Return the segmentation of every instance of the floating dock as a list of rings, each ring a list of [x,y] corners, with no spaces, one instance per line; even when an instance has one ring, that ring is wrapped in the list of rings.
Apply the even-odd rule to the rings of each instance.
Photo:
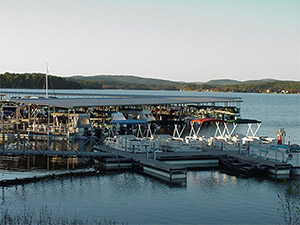
[[[230,155],[236,158],[253,164],[260,165],[266,167],[268,173],[276,176],[289,177],[292,166],[288,164],[284,163],[277,162],[259,158],[255,158],[243,155],[236,153],[231,153]]]
[[[187,177],[187,169],[219,168],[219,158],[226,155],[250,163],[254,166],[264,168],[265,173],[266,176],[273,175],[279,178],[283,177],[288,178],[290,174],[291,165],[283,163],[271,161],[264,159],[254,158],[244,155],[242,155],[235,151],[207,150],[202,151],[176,152],[163,152],[141,153],[136,153],[128,152],[104,145],[96,145],[94,152],[60,151],[54,151],[46,150],[42,151],[36,150],[30,150],[20,149],[8,150],[4,149],[0,150],[0,154],[4,156],[36,156],[57,157],[57,156],[66,158],[71,157],[85,158],[94,160],[98,167],[108,171],[113,170],[126,170],[137,169],[148,175],[171,184],[185,184]]]
[[[96,146],[100,150],[108,151],[114,155],[126,159],[125,161],[132,160],[133,164],[139,166],[145,174],[155,177],[173,184],[186,182],[186,171],[189,169],[219,168],[219,161],[220,157],[227,155],[250,163],[254,166],[263,168],[266,172],[265,176],[274,175],[279,178],[288,178],[290,174],[291,165],[283,163],[275,162],[263,159],[259,159],[241,155],[234,151],[226,152],[218,150],[187,152],[168,152],[148,153],[148,158],[146,153],[130,153],[107,146]],[[117,161],[120,159],[114,159]]]
[[[178,165],[174,165],[170,164],[151,158],[147,158],[145,154],[138,154],[127,152],[122,151],[108,146],[97,146],[98,149],[103,151],[108,151],[114,155],[120,157],[122,157],[128,161],[128,160],[132,160],[133,164],[134,162],[134,167],[139,168],[146,174],[156,178],[167,182],[172,184],[185,183],[186,183],[186,177],[187,169],[184,167]],[[113,159],[117,161],[119,160],[117,159]],[[151,155],[154,156],[154,154]]]

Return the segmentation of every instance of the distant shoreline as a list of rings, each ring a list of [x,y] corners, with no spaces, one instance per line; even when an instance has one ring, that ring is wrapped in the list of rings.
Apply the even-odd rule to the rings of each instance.
[[[145,78],[136,76],[114,75],[81,76],[62,77],[49,75],[49,89],[73,89],[82,90],[87,89],[104,90],[108,89],[129,90],[154,90],[200,92],[215,92],[238,93],[265,93],[296,94],[300,94],[300,81],[283,81],[271,79],[241,81],[225,79],[217,80],[212,80],[205,83],[189,83],[172,81],[159,79]],[[0,74],[0,88],[43,89],[45,88],[45,74],[37,73],[25,73],[21,74],[15,73],[7,73]]]
[[[238,91],[234,92],[230,91],[224,92],[226,91],[204,91],[184,90],[175,90],[157,89],[153,90],[145,89],[108,89],[110,88],[104,89],[88,89],[84,88],[80,89],[72,89],[63,88],[59,89],[54,89],[54,90],[55,91],[65,90],[69,91],[76,90],[80,90],[85,91],[83,90],[98,91],[103,91],[107,90],[114,91],[114,90],[121,91],[172,91],[185,92],[189,92],[216,93],[232,93],[239,94],[237,93],[250,94],[270,94],[289,95],[293,94],[297,95],[300,94],[300,92],[296,93],[284,93],[268,92],[270,93],[264,92],[246,92]],[[40,90],[41,92],[45,90],[44,89],[34,88],[12,88],[0,87],[0,92],[1,94],[1,90]],[[50,95],[53,89],[49,89],[49,93]],[[26,94],[26,92],[23,93]]]
[[[192,92],[200,92],[215,93],[247,93],[251,94],[252,93],[267,94],[279,94],[283,95],[288,94],[300,94],[300,92],[295,93],[291,93],[287,92],[289,93],[272,92],[249,92],[235,91],[237,92],[227,91],[228,92],[224,91],[193,91],[185,90],[181,90],[179,91]]]

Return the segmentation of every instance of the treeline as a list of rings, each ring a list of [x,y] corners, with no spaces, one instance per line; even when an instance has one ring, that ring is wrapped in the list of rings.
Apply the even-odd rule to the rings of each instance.
[[[292,81],[272,81],[268,82],[245,83],[226,85],[221,85],[199,84],[192,84],[194,83],[187,84],[183,86],[183,90],[188,91],[200,91],[223,92],[237,92],[260,93],[300,93],[300,82]]]
[[[300,82],[292,81],[276,81],[278,80],[266,81],[266,80],[251,82],[250,81],[231,84],[223,84],[221,80],[217,81],[197,84],[198,83],[191,83],[177,82],[165,80],[139,77],[135,76],[109,75],[101,75],[97,76],[91,76],[87,77],[81,76],[75,76],[66,78],[55,76],[49,76],[49,88],[58,89],[126,89],[149,90],[173,90],[196,91],[228,92],[244,92],[267,93],[300,93]],[[40,89],[45,89],[45,74],[37,73],[29,73],[19,74],[6,72],[8,73],[0,74],[0,88],[17,88]]]
[[[55,76],[49,75],[49,88],[60,89],[128,89],[151,90],[180,90],[182,83],[163,80],[137,77],[131,76],[96,76],[98,77],[93,79],[90,77],[74,77],[66,78]],[[45,74],[37,73],[23,73],[25,74],[10,73],[6,72],[6,73],[0,75],[0,88],[22,88],[37,89],[41,89],[45,88]]]
[[[178,82],[171,81],[159,79],[145,78],[135,76],[113,75],[99,75],[95,76],[73,76],[67,79],[77,81],[84,85],[86,88],[93,89],[129,89],[150,90],[178,90],[182,87],[182,83]]]
[[[37,73],[23,73],[25,74],[10,73],[6,72],[8,73],[0,74],[0,88],[18,88],[39,89],[44,89],[45,87],[45,74]],[[50,75],[48,80],[49,80],[48,84],[49,88],[60,89],[80,89],[84,87],[80,84],[80,83],[60,77],[56,76],[52,76]]]

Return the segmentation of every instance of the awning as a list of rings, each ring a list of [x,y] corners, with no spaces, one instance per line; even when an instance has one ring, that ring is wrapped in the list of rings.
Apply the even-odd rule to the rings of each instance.
[[[237,124],[242,124],[257,123],[262,123],[262,121],[255,120],[251,119],[238,119],[233,121],[231,121]]]
[[[129,125],[138,124],[147,124],[147,123],[146,121],[136,120],[114,120],[109,123],[114,124],[125,124]]]
[[[191,122],[196,123],[201,123],[204,124],[202,123],[213,122],[220,122],[224,123],[226,121],[223,120],[211,118],[206,118],[202,119],[197,119],[191,120]]]
[[[150,121],[148,122],[152,124],[153,123],[160,125],[171,125],[180,124],[184,124],[185,122],[181,120],[152,120],[154,121]]]

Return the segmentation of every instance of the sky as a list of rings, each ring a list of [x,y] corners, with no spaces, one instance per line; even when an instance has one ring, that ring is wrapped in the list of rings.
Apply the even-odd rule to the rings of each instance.
[[[45,63],[48,62],[50,73],[58,76],[111,74],[128,75],[191,82],[202,82],[214,79],[231,79],[244,80],[270,78],[285,80],[300,80],[300,0],[138,0],[0,0],[0,73],[9,72],[21,73],[26,72],[40,72],[45,73]]]

